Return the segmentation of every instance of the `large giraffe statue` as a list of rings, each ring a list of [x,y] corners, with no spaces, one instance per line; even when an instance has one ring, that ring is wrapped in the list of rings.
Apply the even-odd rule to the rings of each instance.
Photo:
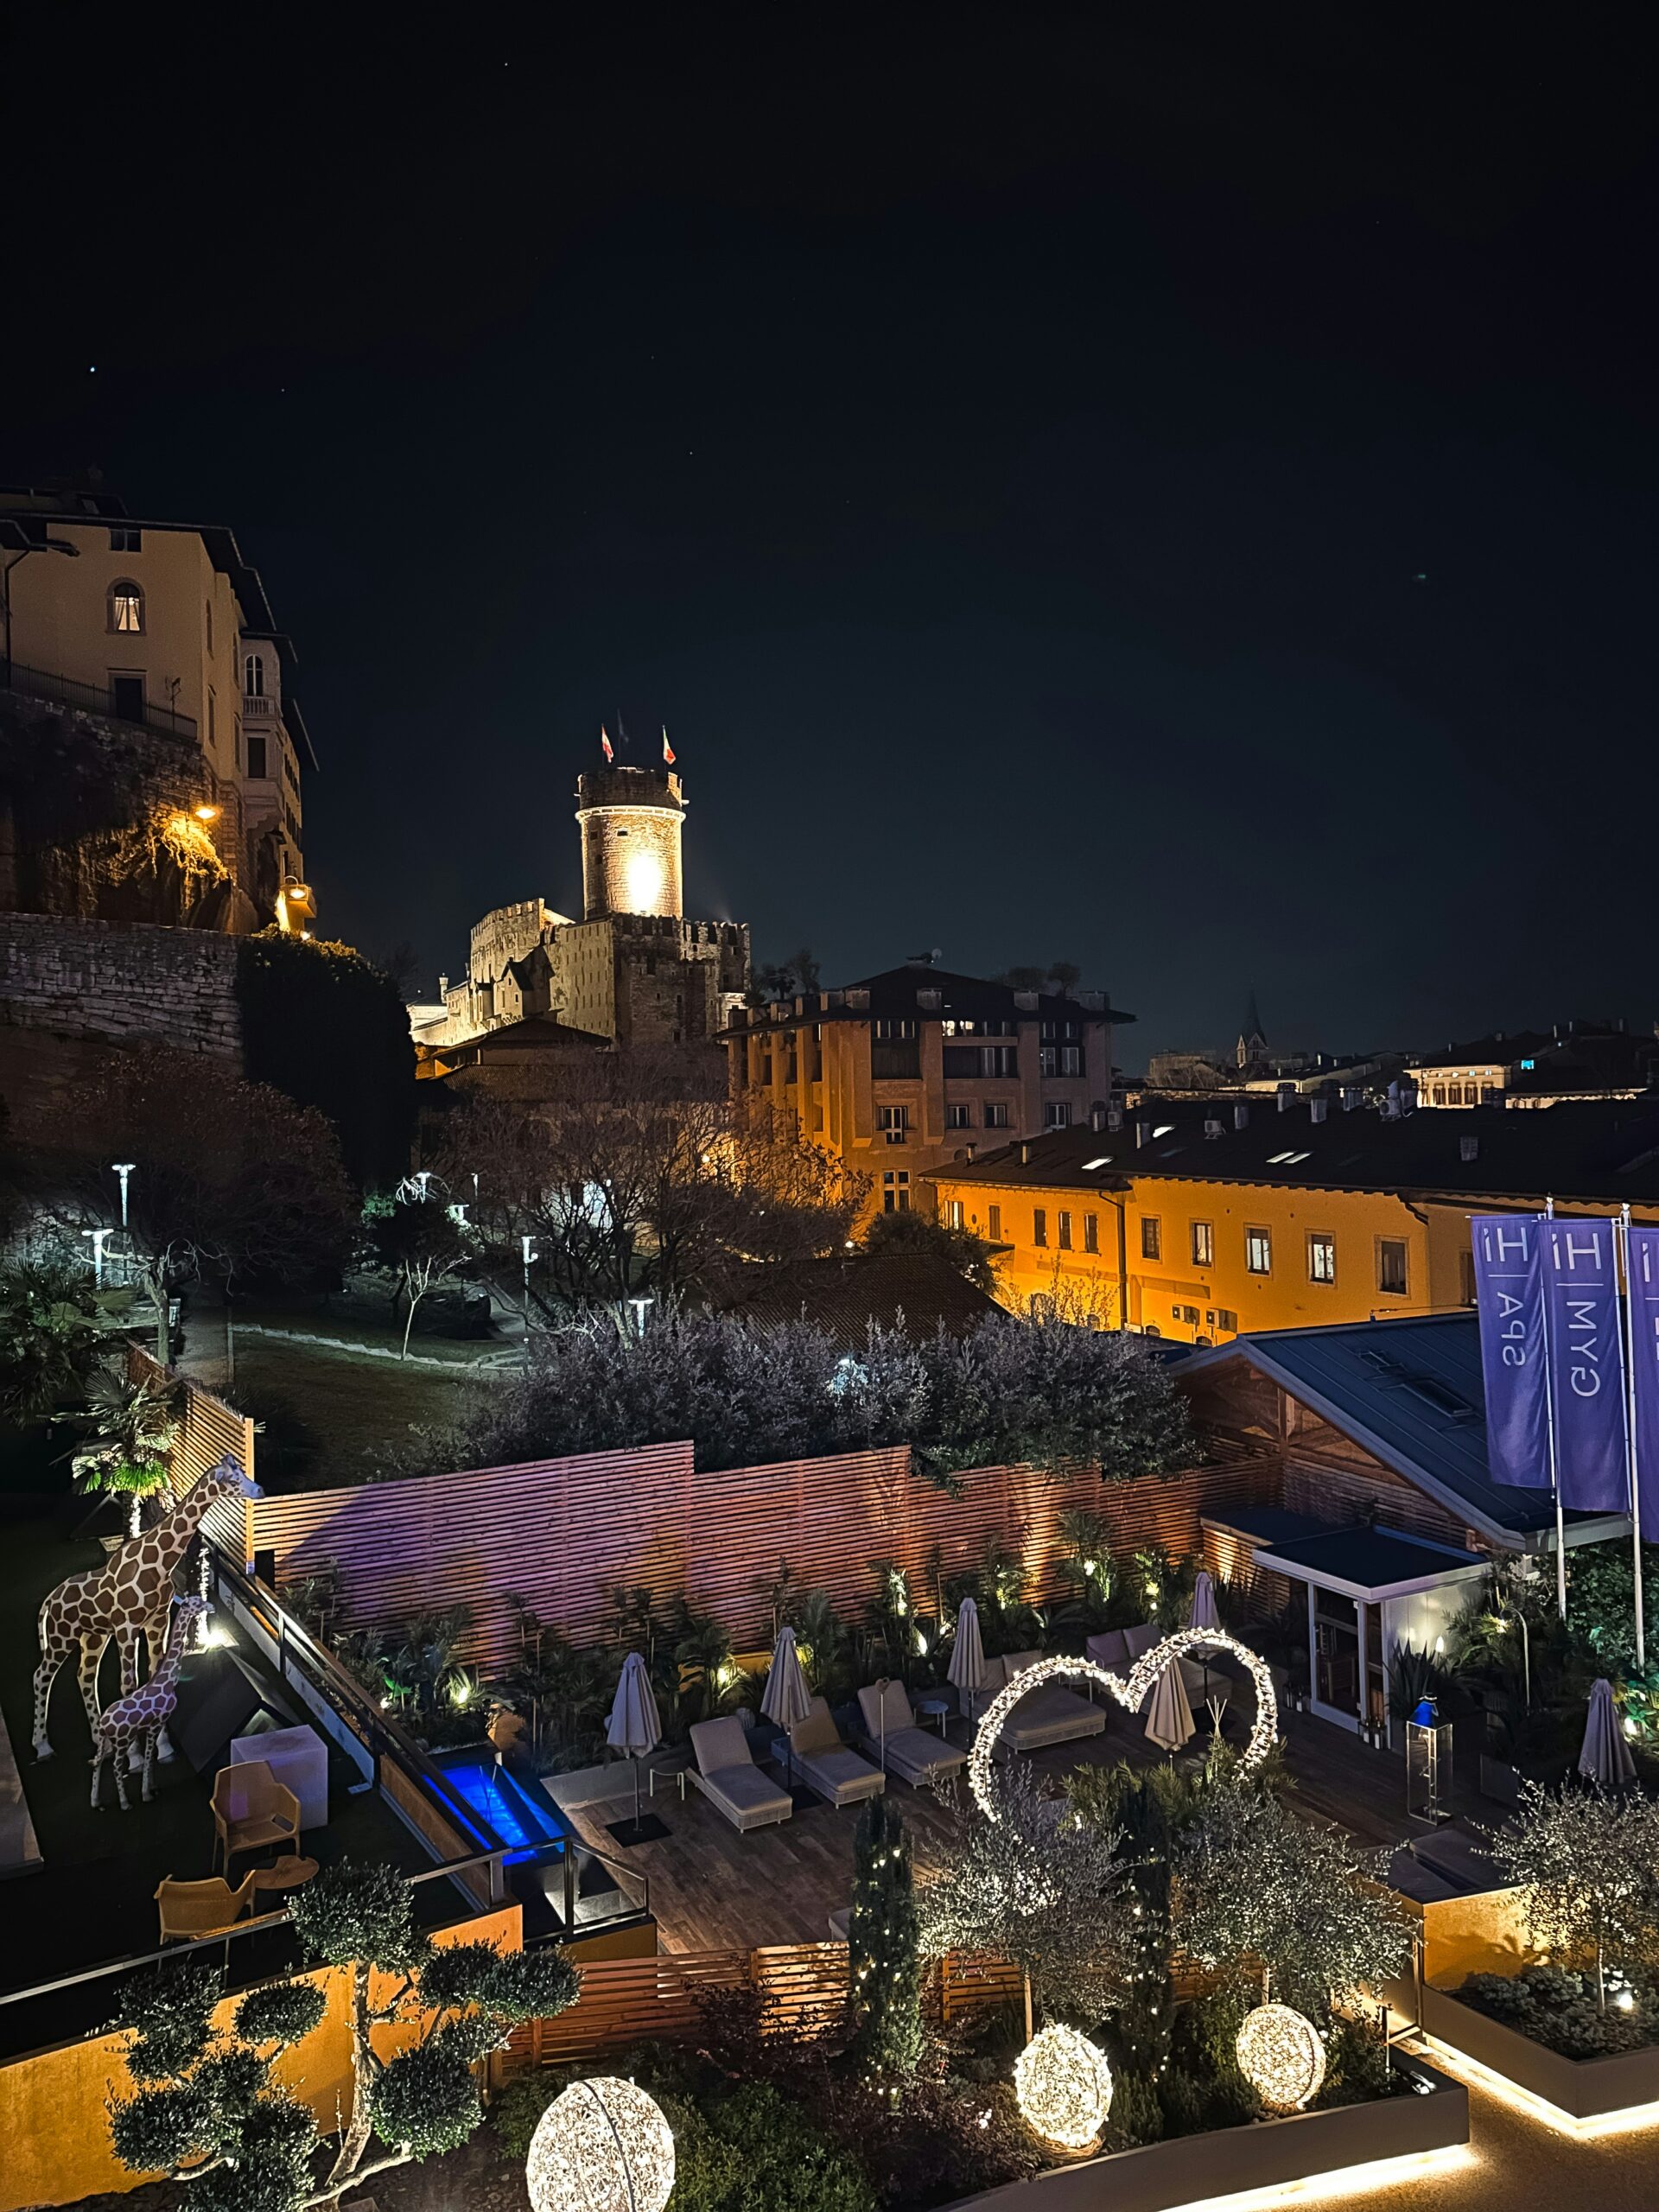
[[[53,1756],[47,1726],[50,1692],[58,1672],[72,1654],[78,1655],[78,1679],[83,1702],[95,1730],[99,1716],[98,1677],[104,1652],[113,1638],[120,1653],[122,1695],[137,1687],[138,1641],[146,1641],[152,1671],[160,1664],[174,1592],[173,1578],[209,1507],[222,1497],[261,1495],[257,1485],[229,1456],[200,1477],[167,1516],[148,1530],[120,1545],[100,1567],[68,1577],[46,1596],[39,1617],[38,1642],[41,1657],[34,1676],[34,1751],[39,1760]]]
[[[178,1675],[184,1657],[194,1645],[200,1624],[209,1610],[207,1599],[193,1595],[175,1601],[164,1655],[144,1684],[111,1704],[93,1723],[94,1751],[91,1791],[91,1807],[99,1808],[101,1777],[105,1762],[113,1758],[118,1796],[123,1812],[130,1808],[126,1782],[126,1767],[132,1756],[142,1749],[142,1798],[151,1801],[154,1768],[160,1737],[175,1707]]]

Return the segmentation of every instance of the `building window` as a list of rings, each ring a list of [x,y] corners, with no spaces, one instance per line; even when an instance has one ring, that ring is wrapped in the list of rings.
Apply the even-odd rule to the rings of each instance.
[[[945,1203],[945,1223],[947,1227],[955,1230],[962,1230],[964,1225],[963,1201],[953,1199]]]
[[[115,718],[142,724],[146,721],[145,677],[142,672],[111,672],[110,678],[110,711]]]
[[[207,694],[207,741],[210,750],[216,745],[216,696],[210,686]]]
[[[988,1205],[988,1237],[995,1243],[1002,1238],[1001,1209],[1000,1204],[994,1203]]]
[[[1309,1282],[1334,1284],[1336,1278],[1336,1255],[1334,1235],[1320,1232],[1309,1232],[1307,1237],[1307,1268]]]
[[[1081,1046],[1068,1044],[1060,1048],[1060,1074],[1064,1077],[1078,1077],[1084,1073]]]
[[[1047,1244],[1047,1217],[1046,1209],[1039,1208],[1034,1210],[1033,1219],[1033,1244],[1038,1248],[1046,1248]]]
[[[1214,1259],[1214,1237],[1213,1224],[1209,1222],[1194,1220],[1191,1224],[1191,1248],[1192,1265],[1202,1268],[1211,1268]]]
[[[1099,1217],[1096,1214],[1090,1213],[1084,1217],[1084,1249],[1086,1253],[1096,1254],[1099,1249],[1098,1232]]]
[[[874,1034],[879,1040],[890,1041],[913,1039],[918,1036],[918,1023],[912,1019],[881,1018],[874,1023]]]
[[[260,697],[264,696],[263,656],[257,652],[250,652],[245,658],[245,695],[251,697]]]
[[[110,585],[108,595],[108,626],[111,632],[136,634],[144,631],[144,601],[141,586],[129,579],[120,579]]]
[[[109,549],[111,552],[135,553],[142,551],[142,533],[140,530],[126,526],[111,526],[109,532]]]
[[[1057,1242],[1059,1249],[1068,1251],[1072,1249],[1072,1215],[1069,1210],[1061,1210],[1057,1216]]]
[[[911,1207],[910,1175],[908,1171],[887,1170],[883,1173],[883,1211],[888,1212],[909,1211]]]
[[[1217,1325],[1223,1331],[1234,1333],[1237,1332],[1237,1316],[1236,1312],[1229,1309],[1217,1309]]]
[[[1408,1247],[1403,1240],[1379,1238],[1376,1244],[1377,1286],[1380,1292],[1404,1295],[1408,1289]]]
[[[879,1125],[889,1144],[901,1144],[906,1141],[908,1131],[908,1107],[902,1105],[880,1107],[878,1115]]]
[[[267,753],[268,741],[265,736],[250,734],[247,741],[248,762],[248,773],[251,779],[263,779],[268,776]]]
[[[1157,1261],[1161,1260],[1161,1220],[1156,1217],[1143,1217],[1141,1222],[1141,1254],[1143,1258]]]
[[[211,601],[205,602],[206,640],[207,652],[211,657],[214,651],[213,613]]]
[[[963,1103],[951,1103],[947,1108],[947,1126],[953,1128],[966,1128],[973,1126],[971,1105]]]
[[[1064,1129],[1071,1124],[1071,1105],[1067,1101],[1050,1101],[1045,1104],[1045,1128],[1049,1130]]]
[[[1268,1229],[1260,1227],[1247,1227],[1245,1232],[1247,1272],[1265,1275],[1271,1274],[1271,1234]]]
[[[1472,1307],[1477,1304],[1477,1289],[1472,1253],[1469,1251],[1459,1252],[1459,1281],[1461,1303]]]
[[[991,1103],[983,1107],[984,1126],[988,1128],[1005,1129],[1009,1127],[1009,1109],[1006,1103]]]
[[[1039,1074],[1041,1078],[1053,1077],[1058,1072],[1058,1056],[1054,1047],[1046,1045],[1039,1046]]]

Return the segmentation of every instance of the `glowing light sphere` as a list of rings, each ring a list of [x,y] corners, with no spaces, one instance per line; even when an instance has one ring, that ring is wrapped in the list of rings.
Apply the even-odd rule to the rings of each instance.
[[[1243,2020],[1235,2045],[1240,2069],[1265,2106],[1276,2112],[1287,2113],[1300,2109],[1317,2094],[1325,2074],[1325,2053],[1323,2040],[1311,2021],[1293,2008],[1272,2002],[1255,2008]]]
[[[1020,2053],[1014,2066],[1014,2087],[1021,2113],[1033,2131],[1046,2140],[1064,2149],[1082,2151],[1092,2145],[1109,2113],[1113,2093],[1112,2077],[1105,2055],[1077,2030],[1054,2024],[1039,2031]]]
[[[1241,1771],[1249,1771],[1262,1760],[1277,1738],[1276,1697],[1268,1664],[1246,1644],[1219,1629],[1176,1630],[1140,1658],[1126,1680],[1090,1660],[1057,1655],[1045,1658],[1015,1674],[984,1711],[976,1735],[968,1768],[969,1784],[982,1812],[993,1821],[998,1817],[992,1783],[995,1745],[1008,1714],[1029,1691],[1049,1681],[1065,1677],[1092,1681],[1103,1688],[1132,1713],[1138,1711],[1171,1659],[1194,1649],[1224,1649],[1238,1658],[1249,1672],[1255,1692],[1256,1711],[1251,1734],[1241,1758]]]
[[[664,2212],[675,2182],[675,2155],[672,2132],[659,2106],[634,2083],[610,2076],[573,2082],[550,2105],[535,2130],[526,2163],[527,2184],[534,2212]]]

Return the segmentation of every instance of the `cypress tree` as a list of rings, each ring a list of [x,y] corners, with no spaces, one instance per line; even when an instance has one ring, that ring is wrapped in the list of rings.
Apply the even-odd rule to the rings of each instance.
[[[867,2069],[879,2075],[912,2073],[919,2060],[922,2039],[918,1923],[913,1891],[911,1847],[898,1807],[884,1795],[868,1800],[861,1812],[855,1836],[854,1887],[849,1932],[854,2032],[849,2050]]]

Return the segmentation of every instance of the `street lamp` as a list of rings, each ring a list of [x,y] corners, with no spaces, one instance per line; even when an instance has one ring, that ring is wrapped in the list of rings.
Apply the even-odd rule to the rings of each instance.
[[[129,1179],[135,1171],[136,1163],[112,1163],[112,1170],[120,1179],[121,1226],[124,1234],[129,1224]]]
[[[525,1233],[520,1237],[523,1257],[523,1282],[524,1287],[523,1307],[524,1342],[524,1363],[527,1370],[530,1363],[531,1315],[530,1302],[531,1294],[530,1268],[538,1255],[534,1249],[533,1236]]]
[[[647,1311],[655,1301],[651,1296],[632,1296],[626,1302],[634,1313],[636,1335],[643,1337],[645,1328]]]
[[[98,1227],[79,1232],[85,1236],[92,1240],[96,1287],[101,1288],[104,1281],[105,1243],[114,1232],[108,1227]]]

